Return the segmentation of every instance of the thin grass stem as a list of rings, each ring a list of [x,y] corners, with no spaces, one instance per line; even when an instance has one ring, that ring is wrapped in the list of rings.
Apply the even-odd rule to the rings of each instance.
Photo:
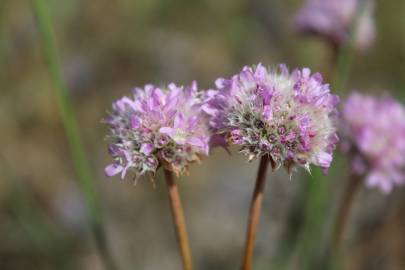
[[[338,212],[335,220],[333,229],[332,233],[331,246],[332,253],[337,254],[339,250],[340,245],[344,232],[347,221],[352,207],[355,195],[356,195],[362,179],[358,176],[353,174],[350,178],[338,210]]]
[[[77,124],[72,107],[71,101],[67,92],[67,89],[61,75],[54,38],[52,30],[52,25],[47,6],[44,0],[32,0],[33,7],[36,18],[48,69],[53,86],[54,95],[55,95],[59,112],[62,120],[74,167],[78,176],[79,185],[84,195],[87,208],[90,218],[91,226],[96,242],[97,247],[101,258],[105,265],[106,269],[112,270],[117,269],[114,263],[107,244],[104,228],[102,221],[102,213],[99,201],[97,196],[95,187],[91,177],[89,165],[81,142]]]
[[[333,84],[335,91],[341,93],[345,92],[344,89],[349,77],[354,57],[354,50],[355,40],[357,35],[359,19],[360,19],[365,9],[366,4],[370,0],[360,0],[356,9],[355,15],[349,30],[348,41],[339,47],[334,49],[337,53],[336,62],[336,66]]]

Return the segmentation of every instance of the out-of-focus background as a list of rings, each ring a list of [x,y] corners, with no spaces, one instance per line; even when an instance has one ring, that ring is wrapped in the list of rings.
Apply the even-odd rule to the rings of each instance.
[[[107,154],[105,136],[108,130],[100,121],[109,109],[113,100],[130,93],[132,87],[152,83],[174,82],[185,85],[196,79],[200,88],[209,89],[216,78],[236,73],[243,66],[261,62],[269,66],[282,62],[292,67],[309,67],[324,74],[328,82],[333,79],[333,54],[330,46],[321,39],[301,36],[294,28],[293,18],[304,2],[297,0],[236,0],[232,1],[136,0],[48,1],[63,76],[73,103],[98,194],[101,199],[107,231],[113,253],[122,269],[181,269],[170,213],[165,184],[158,173],[155,190],[146,178],[134,186],[130,179],[123,181],[117,177],[109,179],[104,176],[103,167],[111,161]],[[58,112],[35,18],[30,1],[16,0],[0,0],[0,269],[103,269],[88,224],[88,219]],[[212,156],[199,165],[193,165],[189,175],[180,179],[179,186],[185,210],[196,269],[238,269],[240,261],[249,203],[258,162],[249,163],[233,148],[231,156],[221,149],[215,149]],[[375,189],[362,188],[355,201],[344,239],[344,269],[405,270],[405,188],[398,188],[387,197]],[[304,215],[303,202],[308,178],[301,172],[289,179],[284,171],[269,174],[255,255],[255,269],[301,269],[303,247],[300,243]],[[369,51],[356,53],[346,93],[353,88],[372,93],[385,91],[405,102],[405,2],[401,0],[380,1],[376,3],[375,17],[377,37]],[[335,164],[329,176],[316,180],[329,182],[327,211],[319,218],[325,221],[319,233],[319,254],[325,244],[341,193],[346,183],[346,163],[342,160]]]

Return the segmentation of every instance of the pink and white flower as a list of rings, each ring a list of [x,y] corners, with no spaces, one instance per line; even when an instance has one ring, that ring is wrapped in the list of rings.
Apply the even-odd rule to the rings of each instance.
[[[111,130],[109,138],[113,141],[109,147],[109,153],[115,161],[104,169],[107,176],[112,176],[120,173],[123,179],[128,170],[134,171],[137,177],[148,172],[155,173],[158,167],[162,166],[178,174],[184,173],[189,164],[200,160],[203,155],[208,155],[209,150],[210,132],[208,128],[206,115],[202,113],[202,92],[198,91],[195,81],[191,87],[176,86],[173,82],[163,89],[152,85],[147,85],[143,88],[135,88],[132,98],[124,97],[113,103],[113,111],[102,121],[109,125]]]
[[[244,67],[241,72],[228,79],[217,79],[216,84],[216,89],[208,91],[203,109],[210,117],[210,125],[215,133],[223,135],[229,143],[241,146],[241,152],[247,155],[250,160],[265,155],[270,155],[274,169],[283,165],[290,172],[296,165],[304,167],[308,170],[310,164],[317,165],[326,171],[330,166],[332,159],[332,152],[338,140],[333,116],[336,112],[335,107],[338,101],[338,97],[330,93],[329,84],[322,84],[322,78],[319,73],[311,74],[310,69],[294,70],[291,74],[285,65],[280,65],[279,70],[268,69],[260,64],[255,67]]]

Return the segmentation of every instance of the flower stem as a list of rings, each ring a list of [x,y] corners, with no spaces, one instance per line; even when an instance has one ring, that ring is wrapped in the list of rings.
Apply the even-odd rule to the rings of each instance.
[[[319,251],[319,247],[321,246],[325,215],[329,203],[327,199],[328,189],[328,183],[319,168],[314,168],[311,175],[307,174],[305,181],[305,192],[306,199],[304,207],[303,227],[301,228],[300,245],[297,246],[299,250],[299,262],[301,265],[300,269],[308,270],[310,269],[314,269],[313,262],[315,261]]]
[[[331,185],[322,180],[323,176],[316,170],[312,177],[307,176],[309,185],[306,203],[306,214],[304,224],[302,231],[302,249],[300,257],[303,265],[301,269],[313,269],[313,262],[316,258],[318,252],[317,248],[321,243],[321,232],[325,222],[324,217],[328,202],[327,192]],[[346,93],[345,89],[349,77],[355,54],[354,45],[360,16],[364,10],[365,5],[368,0],[361,0],[357,5],[354,18],[350,26],[348,40],[343,44],[337,47],[332,47],[333,59],[336,65],[334,72],[334,79],[332,84],[335,91],[341,96]],[[336,158],[335,164],[339,162],[339,158],[336,154]],[[339,165],[335,165],[334,168],[339,168]]]
[[[343,199],[339,207],[337,215],[334,224],[332,235],[332,240],[331,246],[332,254],[338,252],[340,244],[344,231],[345,227],[353,202],[355,196],[357,192],[361,182],[361,178],[359,176],[352,174],[352,176],[350,177],[348,185],[345,191]]]
[[[87,208],[90,218],[91,226],[96,242],[97,247],[101,258],[105,264],[105,268],[110,270],[117,269],[114,264],[106,240],[105,232],[102,220],[102,213],[99,202],[93,182],[91,178],[90,170],[80,138],[77,124],[67,90],[62,78],[59,66],[56,47],[54,43],[51,20],[44,0],[33,0],[32,2],[34,11],[37,21],[47,65],[53,85],[53,89],[56,99],[59,111],[63,124],[74,166],[78,175],[79,185],[84,195]]]
[[[333,84],[335,91],[342,93],[344,92],[344,88],[349,77],[350,71],[352,64],[354,56],[354,49],[353,49],[358,29],[358,24],[361,16],[364,11],[366,5],[369,0],[360,0],[357,5],[355,13],[354,18],[350,26],[348,37],[348,41],[343,44],[337,48],[333,48],[336,54],[336,63],[335,76]]]
[[[191,255],[187,233],[185,219],[183,210],[181,202],[176,183],[173,176],[172,172],[165,169],[164,171],[165,175],[166,182],[168,187],[169,198],[171,206],[172,213],[179,246],[183,267],[184,270],[192,270],[192,260]]]
[[[265,185],[266,175],[267,170],[269,162],[269,158],[268,155],[265,155],[261,158],[258,172],[254,190],[250,207],[250,210],[248,222],[248,226],[246,236],[245,247],[241,270],[252,270],[254,247],[255,242],[257,227],[259,222],[260,214],[263,198],[263,193]]]

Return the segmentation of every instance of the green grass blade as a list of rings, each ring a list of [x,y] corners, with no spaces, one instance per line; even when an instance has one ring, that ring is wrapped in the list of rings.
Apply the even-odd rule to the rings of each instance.
[[[52,24],[48,13],[47,6],[44,0],[32,0],[34,11],[35,13],[47,64],[53,85],[54,95],[55,95],[59,111],[64,126],[66,137],[68,141],[73,163],[77,173],[80,186],[85,198],[88,211],[90,217],[91,225],[96,241],[98,249],[107,269],[115,269],[111,254],[108,248],[102,220],[102,215],[99,201],[96,192],[94,184],[91,177],[90,170],[80,138],[78,127],[67,90],[62,78],[61,72],[59,66],[56,48],[52,31]]]

